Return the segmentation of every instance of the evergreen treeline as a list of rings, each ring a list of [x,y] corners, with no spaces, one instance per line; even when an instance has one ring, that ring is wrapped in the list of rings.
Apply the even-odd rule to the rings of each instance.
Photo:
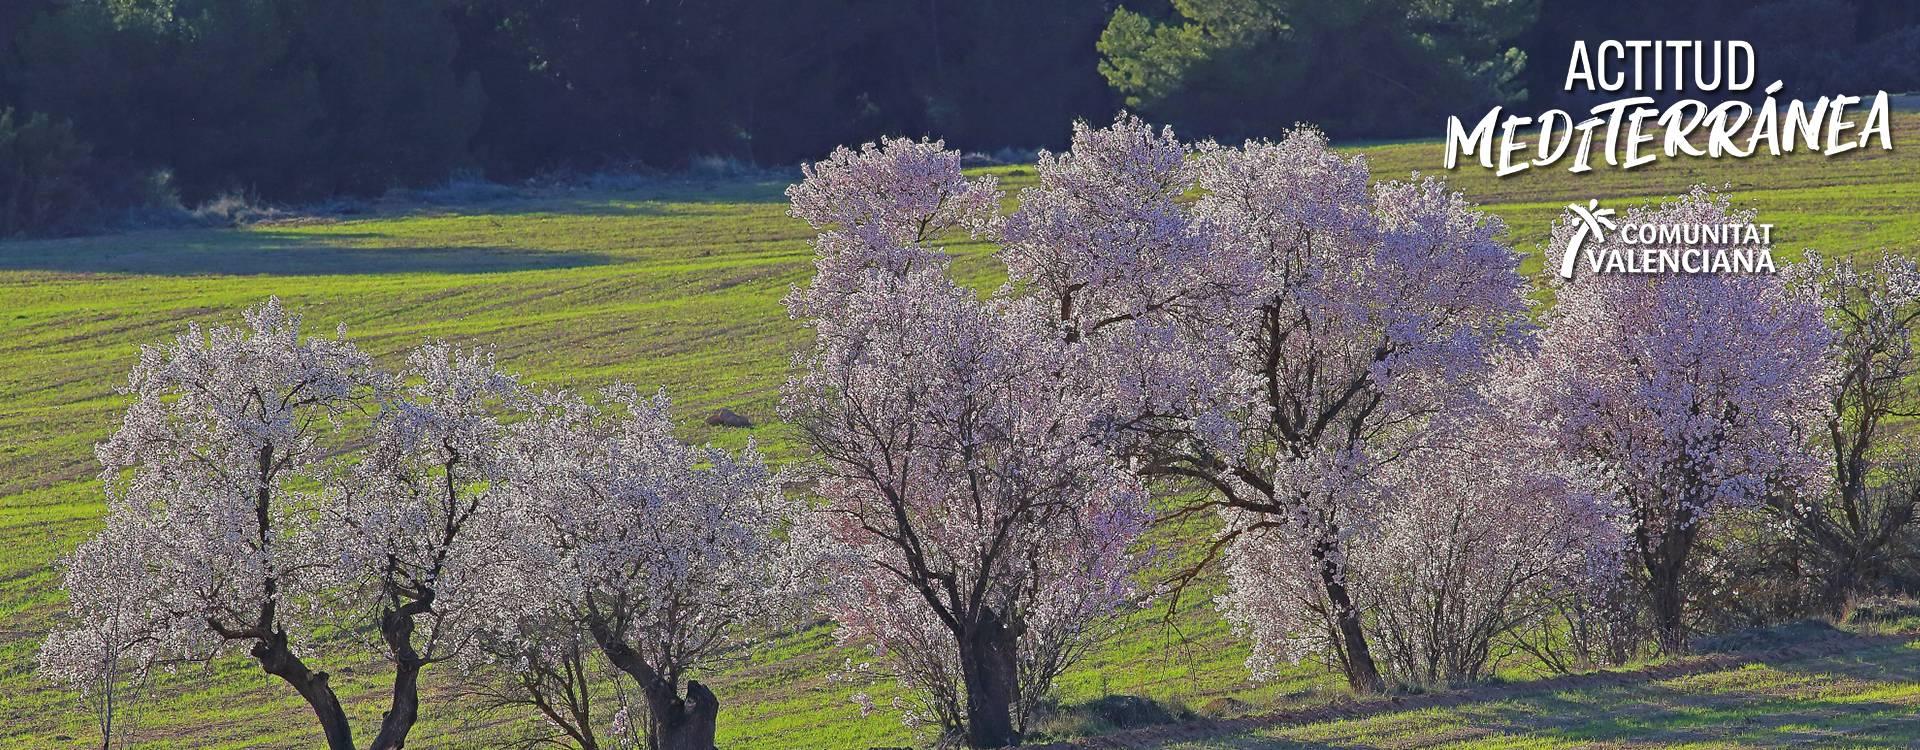
[[[701,156],[780,165],[883,135],[938,135],[962,150],[1064,145],[1062,122],[1130,107],[1191,134],[1227,138],[1274,134],[1296,122],[1315,122],[1340,139],[1433,135],[1445,114],[1530,99],[1543,105],[1558,88],[1568,44],[1574,38],[1748,38],[1759,48],[1764,75],[1787,78],[1796,91],[1920,86],[1920,7],[1898,0],[1778,0],[1774,2],[1635,0],[1602,4],[1560,0],[1119,0],[881,2],[874,0],[14,0],[0,4],[0,112],[0,222],[0,236],[81,223],[101,209],[180,200],[192,205],[230,191],[274,201],[306,201],[436,182],[463,171],[500,179],[613,165],[676,169]]]

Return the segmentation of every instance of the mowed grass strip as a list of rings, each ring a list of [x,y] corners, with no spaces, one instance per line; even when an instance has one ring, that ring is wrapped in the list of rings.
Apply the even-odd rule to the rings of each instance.
[[[124,401],[115,394],[143,343],[165,340],[189,323],[236,322],[241,310],[276,294],[305,315],[311,331],[330,335],[337,325],[388,365],[430,337],[494,348],[508,367],[539,383],[589,389],[619,380],[672,393],[688,439],[739,448],[751,437],[780,462],[801,454],[776,414],[778,388],[808,332],[788,317],[779,299],[811,273],[810,229],[787,216],[780,181],[676,181],[624,192],[554,194],[455,208],[425,208],[340,220],[0,243],[0,650],[0,749],[82,746],[90,730],[76,703],[31,673],[35,649],[63,603],[53,562],[97,527],[101,506],[91,446],[111,433]],[[1439,143],[1424,142],[1363,147],[1378,179],[1403,178],[1414,171],[1441,176],[1508,221],[1511,242],[1538,269],[1540,245],[1566,201],[1598,197],[1619,208],[1703,183],[1729,186],[1740,203],[1760,208],[1788,255],[1809,246],[1840,255],[1875,250],[1920,251],[1920,159],[1907,150],[1716,161],[1685,159],[1627,172],[1603,167],[1584,175],[1544,169],[1500,179],[1475,166],[1443,174]],[[1312,664],[1257,686],[1241,666],[1247,652],[1200,594],[1169,618],[1158,608],[1129,615],[1117,638],[1061,680],[1061,700],[1074,703],[1105,692],[1137,694],[1202,707],[1227,699],[1268,706],[1337,691],[1337,681]],[[811,749],[909,743],[913,738],[888,710],[863,718],[849,698],[862,687],[828,677],[864,653],[837,648],[822,625],[773,639],[713,680],[722,699],[721,740],[726,747]],[[298,699],[238,657],[168,675],[141,718],[154,747],[309,747],[318,737]],[[413,744],[426,749],[494,745],[531,720],[521,714],[477,715],[452,694],[454,667],[428,670],[429,701]],[[373,719],[382,700],[384,671],[367,651],[343,646],[314,661],[333,671],[357,719]],[[990,246],[955,239],[956,273],[984,291],[1002,282]],[[700,418],[725,406],[755,421],[750,429],[712,428]],[[1033,181],[1032,167],[989,168],[1011,192]],[[1899,115],[1895,143],[1920,143],[1920,116]],[[1206,532],[1198,528],[1167,532],[1171,544]],[[894,693],[871,687],[884,708]]]

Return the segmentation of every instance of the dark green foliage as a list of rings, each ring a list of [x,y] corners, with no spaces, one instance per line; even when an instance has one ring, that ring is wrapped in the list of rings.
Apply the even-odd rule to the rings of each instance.
[[[18,40],[19,69],[11,78],[22,103],[71,118],[104,160],[134,168],[172,168],[187,199],[198,201],[221,192],[241,190],[282,198],[310,198],[438,179],[462,161],[479,109],[477,86],[458,80],[450,68],[456,38],[428,0],[150,0],[146,2],[78,1],[37,17]]]
[[[1894,92],[1920,90],[1920,4],[1907,0],[1714,0],[1615,0],[1601,4],[1584,0],[1540,0],[1538,19],[1519,42],[1529,61],[1523,78],[1534,108],[1597,104],[1598,97],[1566,94],[1563,89],[1571,47],[1576,39],[1593,44],[1605,39],[1742,40],[1754,45],[1757,71],[1751,98],[1775,79],[1784,82],[1782,97],[1806,98],[1842,94],[1862,95],[1882,89]],[[1664,100],[1698,94],[1654,94]]]
[[[371,193],[397,185],[418,185],[445,179],[450,171],[467,163],[467,141],[476,130],[484,101],[477,76],[456,74],[452,67],[458,42],[453,28],[442,16],[433,0],[307,0],[303,5],[292,67],[314,82],[319,116],[309,131],[324,166],[305,190],[318,195]],[[338,155],[349,157],[338,164],[325,164]]]
[[[820,156],[836,145],[861,143],[883,135],[936,135],[965,150],[1063,143],[1074,116],[1106,118],[1115,104],[1093,66],[1093,46],[1108,9],[1099,0],[1041,3],[1011,1],[890,3],[852,0],[798,3],[728,0],[693,3],[644,3],[625,0],[453,0],[450,12],[462,35],[461,68],[481,75],[489,108],[474,150],[492,173],[516,175],[557,166],[592,168],[610,161],[637,160],[662,168],[679,168],[696,156],[722,156],[760,164],[789,164]]]
[[[1110,8],[1103,0],[882,3],[868,0],[655,2],[598,0],[32,0],[0,9],[0,101],[70,119],[104,164],[129,171],[169,168],[189,203],[234,191],[271,200],[304,200],[436,182],[469,165],[501,178],[638,163],[671,170],[711,156],[761,164],[790,164],[885,134],[938,135],[971,150],[1062,143],[1073,117],[1107,118],[1117,103],[1094,68],[1093,46]]]
[[[1533,20],[1531,0],[1355,0],[1333,3],[1310,0],[1174,0],[1177,17],[1160,22],[1126,9],[1116,11],[1099,42],[1101,72],[1131,107],[1197,135],[1232,138],[1274,134],[1296,122],[1313,122],[1344,138],[1435,133],[1447,114],[1468,113],[1511,100],[1521,93],[1513,82],[1526,58],[1509,44]]]
[[[41,112],[20,118],[12,109],[0,109],[0,237],[61,227],[93,206],[93,195],[87,183],[91,163],[91,147],[76,137],[70,123],[54,121]]]
[[[1529,109],[1585,108],[1615,95],[1562,91],[1572,46],[1575,40],[1745,40],[1754,44],[1759,69],[1753,99],[1772,79],[1786,82],[1785,96],[1798,97],[1920,89],[1920,4],[1905,0],[1619,0],[1601,3],[1582,0],[1172,0],[1116,10],[1099,42],[1101,72],[1129,106],[1194,133],[1226,138],[1273,134],[1299,121],[1314,122],[1341,139],[1440,135],[1447,114],[1482,115],[1490,105],[1527,102]],[[1684,94],[1653,92],[1655,98],[1676,99]]]
[[[0,3],[0,104],[72,123],[74,137],[93,145],[92,168],[124,176],[166,172],[192,205],[229,193],[270,202],[304,201],[432,184],[471,168],[502,181],[552,172],[634,167],[679,169],[716,159],[784,166],[885,135],[936,136],[965,151],[1063,145],[1074,117],[1105,121],[1122,105],[1201,137],[1273,136],[1298,121],[1317,123],[1339,139],[1438,135],[1448,114],[1471,114],[1530,95],[1529,107],[1572,106],[1559,92],[1572,39],[1750,38],[1758,49],[1763,75],[1787,78],[1789,95],[1920,88],[1920,6],[1904,0],[1625,0],[1607,4],[1576,0],[913,0],[699,0],[11,0]],[[139,189],[95,190],[104,205]]]

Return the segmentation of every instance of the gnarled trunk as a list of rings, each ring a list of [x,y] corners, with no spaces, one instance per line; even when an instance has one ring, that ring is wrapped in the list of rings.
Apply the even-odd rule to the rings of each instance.
[[[1336,563],[1323,556],[1318,566],[1324,590],[1334,610],[1335,623],[1341,640],[1341,652],[1350,689],[1357,693],[1377,693],[1383,691],[1385,686],[1379,672],[1361,623],[1361,613],[1353,603],[1350,593],[1336,570]]]
[[[588,624],[595,641],[614,666],[635,679],[642,689],[648,705],[648,750],[715,750],[718,705],[717,696],[698,681],[688,680],[685,698],[678,694],[677,685],[664,677],[635,650],[616,635],[604,621],[590,617]]]
[[[1019,691],[1017,659],[1018,631],[990,609],[985,609],[982,616],[971,632],[962,634],[960,640],[962,676],[967,698],[967,743],[972,748],[999,748],[1020,744],[1020,736],[1014,724],[1013,709]]]
[[[327,672],[313,672],[290,650],[284,631],[276,631],[269,637],[256,641],[250,652],[266,673],[279,677],[295,689],[314,711],[321,725],[329,750],[356,750],[345,713],[330,685]]]
[[[380,637],[386,641],[386,649],[394,658],[394,701],[380,717],[380,732],[372,738],[372,750],[400,750],[407,745],[407,733],[413,732],[413,723],[420,720],[420,669],[426,668],[426,662],[413,647],[413,617],[428,611],[434,604],[434,591],[427,589],[425,594],[380,614]]]
[[[648,721],[649,750],[715,750],[718,702],[713,692],[696,680],[688,680],[684,698],[676,694],[674,687],[662,680],[656,679],[644,686],[650,714]]]
[[[397,664],[394,683],[392,704],[383,717],[379,732],[369,750],[402,750],[411,728],[418,719],[418,684],[419,664]]]
[[[1684,610],[1683,576],[1696,532],[1693,524],[1681,528],[1668,528],[1656,539],[1649,537],[1644,530],[1636,532],[1644,568],[1648,576],[1649,595],[1657,642],[1662,652],[1668,654],[1684,653],[1687,649]]]
[[[411,729],[418,719],[418,676],[425,663],[412,646],[411,637],[414,628],[412,616],[416,610],[424,610],[430,599],[384,613],[381,619],[382,634],[394,659],[396,669],[390,707],[383,716],[379,731],[369,750],[402,750]]]

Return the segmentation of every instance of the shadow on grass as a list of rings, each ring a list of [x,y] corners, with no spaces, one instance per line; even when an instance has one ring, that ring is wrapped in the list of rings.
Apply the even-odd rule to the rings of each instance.
[[[466,193],[453,188],[448,191],[421,191],[391,203],[373,203],[365,211],[344,217],[349,219],[448,214],[471,215],[517,215],[533,213],[559,213],[579,215],[642,216],[674,214],[681,215],[705,213],[700,207],[740,204],[787,204],[786,189],[793,180],[775,179],[650,180],[641,177],[629,183],[617,180],[608,185],[561,190],[503,188],[477,193]]]
[[[1315,739],[1245,736],[1209,740],[1201,746],[1211,750],[1377,750],[1440,747],[1467,747],[1523,738],[1528,747],[1665,747],[1669,746],[1786,747],[1913,748],[1920,720],[1910,705],[1888,701],[1852,701],[1819,699],[1775,700],[1732,693],[1704,703],[1700,696],[1668,690],[1652,690],[1595,704],[1535,699],[1483,707],[1459,723],[1417,728],[1384,726],[1381,719],[1356,722],[1349,727],[1318,727]]]
[[[1910,705],[1880,700],[1852,700],[1810,696],[1776,696],[1761,690],[1735,690],[1705,694],[1652,685],[1631,689],[1602,691],[1585,701],[1566,700],[1561,696],[1542,696],[1487,707],[1468,724],[1491,734],[1555,741],[1546,744],[1582,743],[1657,746],[1684,744],[1772,747],[1828,746],[1836,742],[1855,748],[1912,748],[1919,722]]]
[[[129,234],[0,244],[0,270],[33,270],[57,272],[183,276],[188,275],[349,275],[415,273],[470,274],[590,266],[612,263],[612,257],[596,253],[545,251],[503,247],[363,247],[351,245],[382,236],[371,233],[313,235],[271,230],[242,231],[197,229],[150,231]]]
[[[1920,715],[1906,696],[1881,696],[1874,691],[1900,688],[1920,682],[1920,651],[1903,645],[1866,646],[1859,651],[1809,659],[1758,658],[1768,671],[1706,673],[1712,684],[1687,684],[1691,677],[1663,681],[1607,684],[1559,692],[1523,694],[1438,709],[1394,712],[1357,719],[1271,730],[1276,736],[1246,735],[1209,739],[1195,745],[1213,750],[1289,750],[1294,749],[1383,750],[1391,748],[1466,747],[1521,739],[1528,746],[1660,747],[1684,744],[1691,746],[1905,748],[1920,746]]]

